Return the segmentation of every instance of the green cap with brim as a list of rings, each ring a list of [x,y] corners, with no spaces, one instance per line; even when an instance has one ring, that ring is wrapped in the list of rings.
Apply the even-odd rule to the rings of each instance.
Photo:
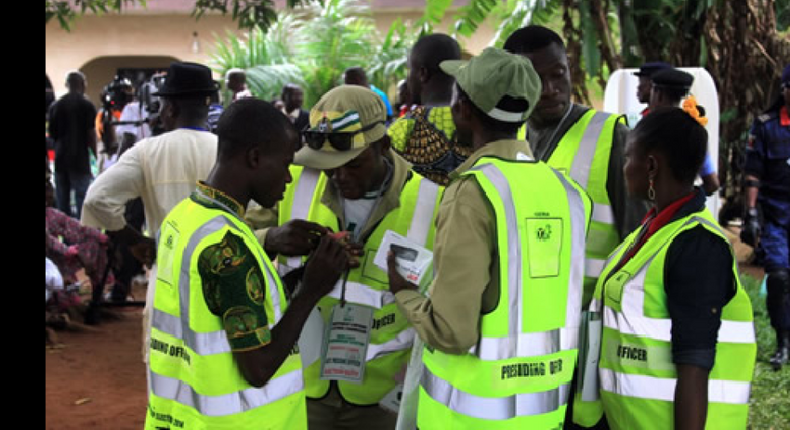
[[[454,77],[456,82],[478,108],[492,118],[504,122],[512,123],[523,122],[529,117],[539,100],[542,89],[541,81],[530,60],[523,56],[512,54],[498,48],[488,47],[479,55],[467,61],[459,60],[448,60],[440,63],[440,68],[446,73]],[[521,108],[514,108],[514,104],[502,99],[506,96],[518,100],[527,100],[528,106],[525,111],[522,104],[517,104]]]
[[[366,128],[366,131],[355,133],[350,150],[339,151],[326,142],[319,151],[306,146],[302,147],[295,155],[294,164],[321,170],[334,169],[342,166],[357,157],[373,143],[383,138],[386,134],[386,107],[380,97],[369,89],[354,85],[343,85],[328,91],[310,111],[310,130],[325,133],[353,133]]]

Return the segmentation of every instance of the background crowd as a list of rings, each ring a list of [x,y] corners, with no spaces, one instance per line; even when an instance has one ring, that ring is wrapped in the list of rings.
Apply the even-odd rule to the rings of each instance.
[[[207,68],[193,63],[176,63],[165,73],[136,84],[120,77],[106,86],[101,107],[96,107],[84,97],[86,77],[77,70],[66,75],[68,93],[56,101],[47,95],[47,264],[54,263],[64,280],[46,285],[48,310],[56,299],[61,311],[73,305],[66,293],[77,281],[76,273],[83,268],[93,288],[90,304],[127,302],[133,279],[147,272],[150,283],[157,277],[155,237],[167,214],[212,172],[217,156],[217,136],[223,111],[237,101],[256,97],[246,86],[244,69],[229,70],[221,83],[213,80]],[[586,247],[583,308],[590,303],[598,276],[604,271],[605,258],[650,215],[643,199],[634,199],[627,188],[626,141],[635,124],[627,124],[623,117],[605,114],[571,101],[571,89],[564,76],[554,76],[565,55],[563,41],[552,33],[534,30],[513,32],[504,49],[529,58],[544,85],[540,105],[517,131],[519,139],[528,141],[536,159],[547,161],[563,151],[557,149],[565,137],[588,132],[576,129],[579,123],[601,124],[591,139],[599,143],[584,167],[588,171],[607,172],[603,177],[574,178],[606,212],[593,213],[596,246]],[[409,52],[409,77],[399,84],[397,101],[392,104],[385,92],[369,83],[362,65],[345,70],[343,84],[371,89],[385,106],[384,123],[393,149],[418,174],[439,185],[450,185],[453,173],[472,156],[472,148],[457,143],[468,138],[458,127],[451,109],[458,96],[455,77],[439,66],[443,61],[461,59],[458,43],[446,35],[436,34],[418,40]],[[744,241],[755,246],[766,269],[769,312],[777,335],[776,352],[770,361],[776,369],[787,363],[790,344],[790,281],[787,264],[787,220],[781,208],[790,202],[786,161],[789,149],[771,146],[775,140],[785,142],[789,121],[787,111],[790,67],[782,75],[783,95],[754,122],[744,187],[750,194],[744,209]],[[679,107],[688,94],[693,78],[665,63],[649,63],[640,68],[639,101],[647,104],[643,117],[670,106]],[[272,105],[300,132],[311,127],[309,107],[303,106],[304,92],[297,84],[287,84]],[[452,328],[427,325],[417,327],[420,337],[459,350],[469,348]],[[708,153],[708,162],[693,172],[691,180],[698,176],[707,196],[718,190],[718,181]],[[251,226],[277,226],[276,216],[252,205],[242,212]],[[683,105],[685,111],[704,119],[704,107]],[[149,328],[152,296],[146,297],[145,325]],[[469,252],[471,244],[453,241],[456,252]],[[229,101],[218,100],[222,86],[232,92]],[[293,139],[294,153],[306,148],[305,141]],[[97,312],[88,313],[87,322],[97,322]],[[484,308],[494,302],[482,292]],[[690,360],[704,360],[688,351]],[[704,336],[686,338],[691,344]],[[415,313],[423,304],[413,304]],[[323,403],[340,401],[331,397]],[[147,356],[148,337],[143,352]]]

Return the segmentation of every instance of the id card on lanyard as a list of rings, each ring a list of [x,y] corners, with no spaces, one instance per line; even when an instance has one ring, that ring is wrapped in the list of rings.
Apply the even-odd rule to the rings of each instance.
[[[341,380],[361,384],[364,376],[367,349],[369,344],[373,309],[362,305],[341,302],[333,307],[322,346],[320,380]]]

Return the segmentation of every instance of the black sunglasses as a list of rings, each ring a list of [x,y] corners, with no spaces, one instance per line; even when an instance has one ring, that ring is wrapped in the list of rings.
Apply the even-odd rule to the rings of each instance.
[[[351,149],[355,135],[370,130],[379,124],[383,124],[383,121],[377,121],[353,132],[340,132],[336,133],[330,132],[324,132],[313,130],[306,130],[302,131],[307,146],[315,150],[320,150],[325,144],[327,140],[334,149],[338,151],[346,151]]]

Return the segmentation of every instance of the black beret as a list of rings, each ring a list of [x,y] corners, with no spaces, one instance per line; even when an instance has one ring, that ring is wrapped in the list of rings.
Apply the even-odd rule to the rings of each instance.
[[[684,90],[689,90],[693,84],[694,78],[691,74],[673,68],[669,68],[655,73],[651,78],[654,86],[679,89]]]
[[[668,69],[672,67],[671,65],[665,62],[649,62],[644,64],[640,67],[639,71],[634,73],[635,76],[646,77],[651,77],[655,73],[659,71],[664,69]]]

